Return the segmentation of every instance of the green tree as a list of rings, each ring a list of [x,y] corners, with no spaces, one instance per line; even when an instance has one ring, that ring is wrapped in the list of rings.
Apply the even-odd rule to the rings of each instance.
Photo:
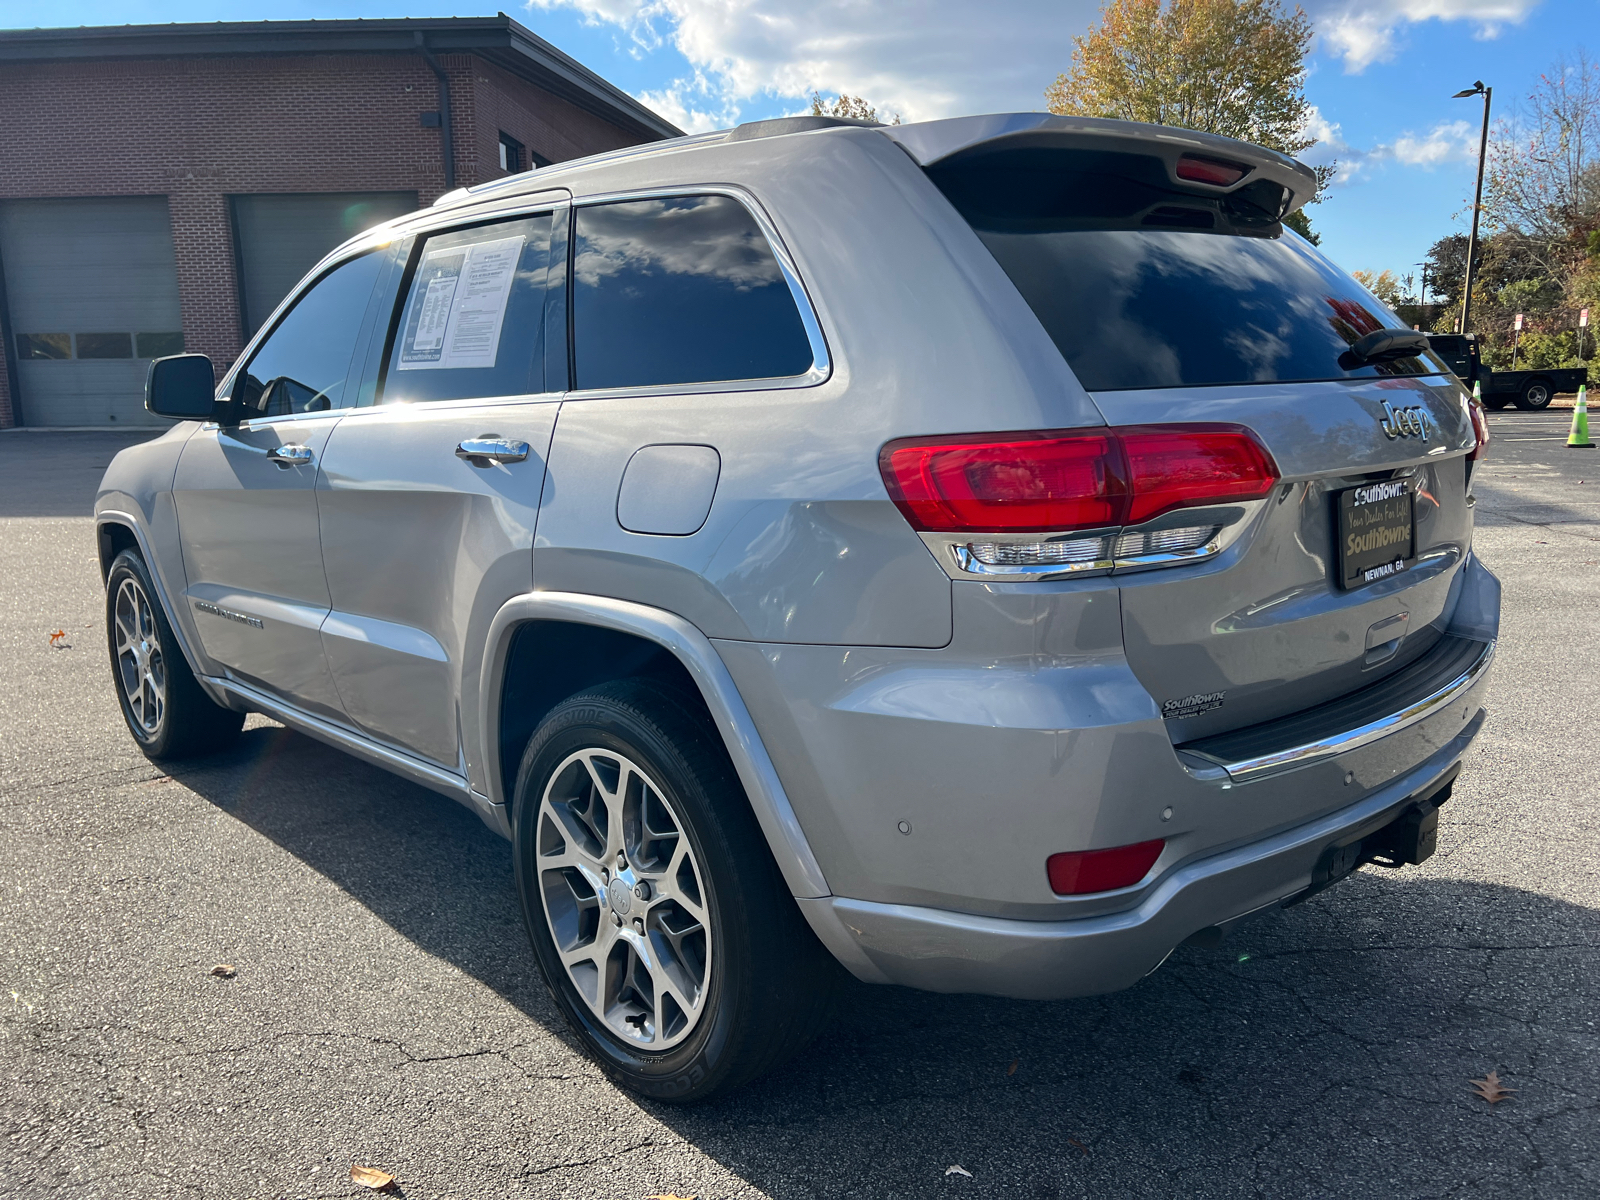
[[[1316,144],[1306,129],[1313,111],[1305,96],[1306,60],[1313,33],[1309,19],[1298,5],[1286,12],[1279,0],[1109,0],[1096,27],[1076,39],[1072,67],[1045,90],[1050,113],[1114,118],[1180,127],[1232,137],[1296,156]],[[1319,241],[1304,216],[1285,222],[1313,241]],[[1325,186],[1335,170],[1332,164],[1317,169],[1320,186]]]

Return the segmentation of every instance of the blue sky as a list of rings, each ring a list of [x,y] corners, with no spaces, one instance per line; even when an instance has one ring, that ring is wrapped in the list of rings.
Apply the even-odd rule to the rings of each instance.
[[[909,120],[977,112],[1042,108],[1042,89],[1070,64],[1072,40],[1096,19],[1097,0],[875,0],[538,0],[507,10],[522,23],[685,128],[709,128],[801,110],[810,91],[857,93]],[[1411,271],[1435,239],[1463,227],[1472,189],[1481,101],[1450,98],[1478,78],[1495,87],[1495,117],[1514,117],[1517,102],[1560,57],[1581,47],[1600,55],[1600,0],[1302,0],[1318,32],[1307,90],[1324,144],[1306,156],[1310,161],[1339,160],[1340,177],[1311,214],[1327,252],[1348,269]],[[49,5],[0,0],[0,27],[318,18],[486,15],[494,10],[462,0],[55,0]]]

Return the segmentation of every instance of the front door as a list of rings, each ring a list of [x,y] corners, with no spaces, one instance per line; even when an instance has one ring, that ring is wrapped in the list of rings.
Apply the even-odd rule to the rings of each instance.
[[[322,651],[319,629],[329,610],[329,594],[322,562],[315,483],[329,438],[344,412],[352,364],[376,285],[390,262],[387,252],[373,252],[336,266],[303,293],[235,377],[231,394],[236,426],[207,426],[185,444],[173,486],[187,577],[186,598],[207,655],[241,682],[264,689],[320,715],[339,717],[340,707]]]
[[[389,345],[374,345],[362,401],[337,427],[324,455],[318,494],[322,545],[332,608],[321,630],[335,686],[348,716],[373,736],[434,763],[469,774],[462,727],[473,722],[482,650],[490,622],[501,604],[532,587],[533,530],[545,474],[545,460],[565,382],[565,335],[551,335],[555,361],[550,380],[545,373],[547,270],[553,257],[559,283],[564,264],[565,208],[433,235],[410,247]]]

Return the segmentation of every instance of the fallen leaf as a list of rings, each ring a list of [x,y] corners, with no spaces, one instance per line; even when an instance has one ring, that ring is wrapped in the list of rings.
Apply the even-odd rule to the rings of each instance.
[[[223,978],[233,978],[236,973],[236,968],[230,964],[217,964],[212,969],[210,973],[211,975]]]
[[[1068,1144],[1080,1150],[1085,1156],[1089,1156],[1090,1152],[1087,1146],[1076,1138],[1067,1138]]]
[[[1020,1067],[1020,1059],[1013,1059],[1009,1065],[1006,1072],[1008,1076],[1014,1075]]]
[[[62,639],[66,638],[66,633],[64,629],[59,629],[49,634],[49,643],[52,648],[68,648],[62,645]]]
[[[395,1177],[376,1168],[352,1164],[350,1168],[350,1175],[352,1182],[370,1189],[381,1191],[390,1189],[395,1184]]]
[[[946,1169],[945,1176],[958,1175],[973,1179],[972,1173],[959,1165],[951,1165]]]
[[[672,1193],[665,1194],[655,1194],[645,1197],[645,1200],[697,1200],[697,1197],[692,1196],[688,1197],[680,1197]]]
[[[1509,1089],[1503,1087],[1496,1071],[1490,1070],[1484,1079],[1475,1079],[1470,1081],[1477,1095],[1492,1105],[1509,1098],[1517,1089]]]

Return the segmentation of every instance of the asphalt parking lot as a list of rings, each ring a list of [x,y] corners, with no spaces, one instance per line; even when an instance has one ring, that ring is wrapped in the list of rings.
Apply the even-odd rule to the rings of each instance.
[[[1495,443],[1478,485],[1478,553],[1505,583],[1505,614],[1489,723],[1442,815],[1439,853],[1420,869],[1364,872],[1311,901],[1243,928],[1216,950],[1184,949],[1132,991],[1049,1005],[856,986],[833,1030],[796,1065],[716,1105],[685,1110],[639,1102],[616,1090],[575,1050],[536,973],[515,908],[508,849],[463,808],[254,717],[236,753],[165,773],[139,755],[122,726],[109,679],[89,508],[99,471],[129,435],[0,433],[0,1196],[35,1197],[347,1197],[352,1161],[394,1173],[406,1198],[883,1197],[1579,1196],[1600,1194],[1600,732],[1600,454],[1563,448],[1568,412],[1492,414]],[[1515,1096],[1491,1108],[1468,1084],[1493,1069]]]

